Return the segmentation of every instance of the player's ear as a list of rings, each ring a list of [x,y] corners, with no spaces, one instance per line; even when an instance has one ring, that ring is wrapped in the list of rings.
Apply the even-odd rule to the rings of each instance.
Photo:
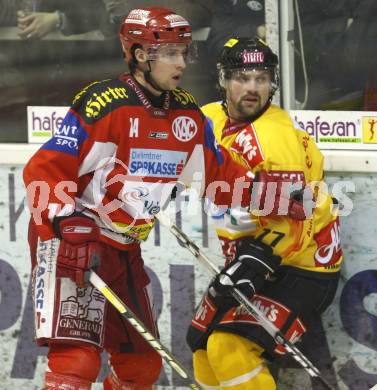
[[[137,61],[143,63],[147,62],[148,58],[147,57],[147,53],[141,48],[137,48],[134,55]]]

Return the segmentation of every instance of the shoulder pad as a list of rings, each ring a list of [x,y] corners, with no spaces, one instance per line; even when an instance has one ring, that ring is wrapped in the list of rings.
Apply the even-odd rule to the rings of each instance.
[[[174,101],[185,108],[193,108],[193,106],[198,107],[198,104],[196,100],[193,96],[193,95],[186,91],[186,90],[179,88],[177,88],[172,91],[172,96]]]
[[[221,101],[217,101],[219,102],[215,102],[209,103],[201,107],[202,112],[207,116],[211,117],[215,115],[226,115],[223,109]]]
[[[118,80],[104,80],[102,81],[98,81],[91,84],[86,87],[76,95],[73,101],[72,107],[82,118],[85,122],[90,123],[97,121],[116,108],[124,105],[127,100],[128,102],[129,92],[124,84]]]
[[[74,97],[72,101],[72,105],[74,105],[79,102],[82,97],[85,96],[86,92],[91,89],[91,87],[97,84],[102,83],[107,81],[109,80],[104,80],[100,81],[95,81],[86,86],[77,93]]]

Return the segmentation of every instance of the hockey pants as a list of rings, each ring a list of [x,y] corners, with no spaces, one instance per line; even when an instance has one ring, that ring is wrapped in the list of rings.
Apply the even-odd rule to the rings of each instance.
[[[45,386],[42,390],[90,390],[92,382],[95,382],[100,370],[101,364],[100,354],[99,350],[91,346],[78,346],[62,344],[52,344],[49,349],[48,358],[48,366],[50,371],[46,373]],[[158,354],[154,352],[150,353],[110,353],[110,361],[111,369],[109,374],[104,381],[104,390],[151,390],[153,385],[158,379],[161,368],[161,360]]]
[[[207,390],[223,389],[226,390],[276,390],[276,385],[274,379],[266,366],[264,359],[260,356],[264,350],[256,344],[249,340],[240,336],[231,333],[219,331],[214,331],[209,337],[207,343],[207,350],[201,349],[195,351],[193,358],[193,362],[195,378],[202,387]]]

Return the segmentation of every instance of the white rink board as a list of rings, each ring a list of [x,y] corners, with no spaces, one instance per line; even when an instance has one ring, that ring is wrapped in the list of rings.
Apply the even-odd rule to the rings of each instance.
[[[377,384],[377,244],[375,239],[377,231],[377,175],[344,175],[341,180],[355,183],[355,192],[347,195],[352,199],[354,207],[350,215],[342,218],[343,226],[342,236],[346,258],[342,280],[334,303],[323,317],[322,325],[326,333],[321,338],[315,337],[310,351],[313,362],[321,368],[333,359],[332,366],[328,366],[325,374],[336,377],[339,390],[367,390]],[[34,390],[41,387],[45,361],[44,349],[37,349],[32,342],[33,324],[29,297],[27,296],[29,284],[30,266],[27,243],[27,230],[28,216],[22,205],[24,196],[22,180],[22,166],[2,165],[0,169],[0,233],[1,237],[0,258],[0,354],[2,362],[0,372],[0,389]],[[155,272],[155,289],[158,305],[162,309],[159,322],[162,341],[188,366],[190,362],[190,355],[184,341],[184,334],[194,306],[198,301],[209,279],[208,275],[202,267],[195,265],[193,256],[186,250],[180,247],[169,232],[162,228],[159,235],[152,233],[150,240],[143,246],[146,265]],[[199,245],[208,244],[207,253],[220,262],[219,247],[209,220],[208,232],[202,221],[201,210],[198,206],[195,216],[183,213],[183,228]],[[316,390],[305,372],[296,368],[289,368],[291,361],[287,359],[287,367],[279,371],[279,390],[310,389]],[[182,388],[183,383],[174,378],[173,383],[170,368],[165,368],[158,389]],[[328,181],[330,190],[339,177],[331,176]],[[98,382],[92,389],[102,389]],[[159,239],[160,245],[155,244]],[[195,281],[191,276],[195,274]],[[321,343],[327,345],[319,347]]]

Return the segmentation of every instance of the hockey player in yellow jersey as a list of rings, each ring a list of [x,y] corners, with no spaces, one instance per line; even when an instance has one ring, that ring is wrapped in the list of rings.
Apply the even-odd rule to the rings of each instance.
[[[276,390],[276,383],[266,364],[268,360],[285,352],[257,322],[254,318],[238,305],[228,292],[236,286],[293,342],[298,341],[307,330],[313,317],[319,315],[329,306],[336,292],[340,267],[343,258],[339,235],[339,222],[336,212],[336,200],[323,191],[323,157],[312,138],[291,119],[288,113],[270,102],[278,86],[278,58],[262,40],[234,37],[224,44],[218,64],[219,85],[223,101],[208,104],[202,108],[213,127],[217,142],[230,151],[234,160],[251,169],[256,176],[253,206],[249,210],[237,209],[229,210],[221,217],[216,217],[217,231],[226,260],[225,266],[219,275],[212,280],[198,307],[188,331],[187,340],[192,350],[195,377],[204,389],[253,390]],[[283,204],[280,196],[288,186],[293,186]],[[308,202],[314,207],[307,207]]]

